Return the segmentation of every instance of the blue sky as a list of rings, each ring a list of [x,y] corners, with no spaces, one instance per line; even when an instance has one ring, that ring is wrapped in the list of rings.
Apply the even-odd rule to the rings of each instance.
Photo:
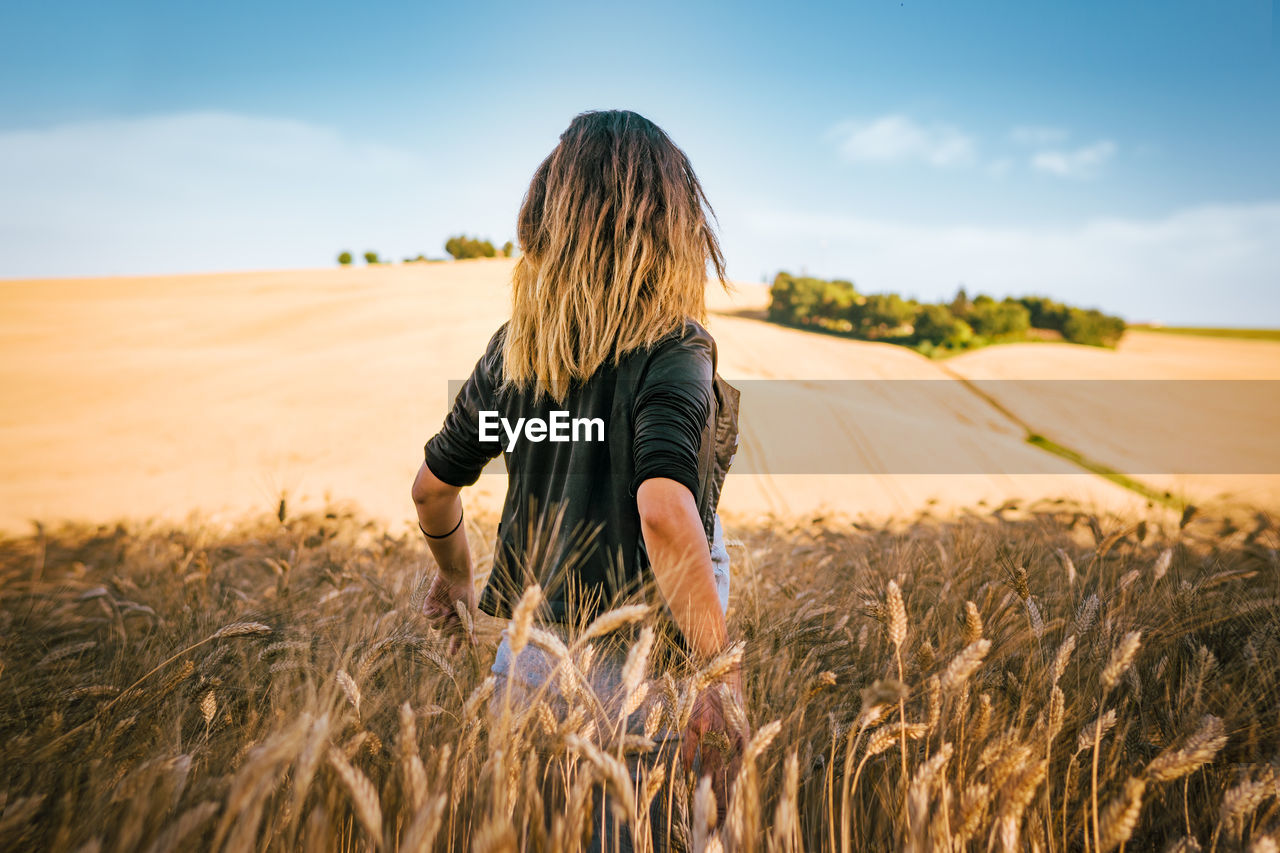
[[[508,240],[528,177],[574,113],[591,108],[630,107],[660,123],[689,154],[716,209],[732,277],[757,281],[780,270],[852,278],[863,291],[897,290],[925,299],[951,295],[958,284],[995,294],[1036,292],[1116,311],[1133,320],[1280,326],[1280,84],[1272,3],[1261,0],[1038,2],[665,3],[491,4],[165,3],[44,3],[10,0],[0,12],[0,28],[9,33],[0,70],[0,278],[329,266],[339,250],[441,256],[445,237],[460,231]]]

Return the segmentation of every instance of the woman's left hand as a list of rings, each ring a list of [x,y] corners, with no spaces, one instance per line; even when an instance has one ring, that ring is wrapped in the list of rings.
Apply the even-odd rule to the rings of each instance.
[[[476,642],[471,628],[475,609],[473,587],[469,581],[452,581],[438,573],[427,594],[422,611],[432,626],[443,634],[448,640],[448,652],[452,655],[465,645],[474,646]],[[460,604],[468,615],[470,621],[464,621],[459,611]]]

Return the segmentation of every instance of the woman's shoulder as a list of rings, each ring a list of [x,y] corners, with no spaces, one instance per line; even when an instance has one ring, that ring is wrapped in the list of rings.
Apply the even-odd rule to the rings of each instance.
[[[506,334],[510,321],[506,321],[492,334],[478,360],[476,365],[476,369],[492,387],[496,388],[502,384],[503,368],[503,354]]]
[[[510,319],[503,322],[492,335],[488,344],[487,351],[496,348],[500,349],[505,338],[510,325]]]
[[[693,318],[687,316],[682,327],[671,332],[659,340],[653,350],[676,348],[703,351],[712,355],[715,351],[715,341],[711,334],[703,325]]]
[[[486,346],[482,358],[492,365],[500,364],[505,342],[506,335],[509,327],[510,321],[508,320],[503,322],[491,336]]]
[[[717,357],[714,339],[705,327],[693,318],[686,318],[683,327],[672,331],[662,338],[649,350],[645,359],[644,374],[651,376],[663,376],[678,375],[689,378],[699,378],[704,381],[714,373]]]

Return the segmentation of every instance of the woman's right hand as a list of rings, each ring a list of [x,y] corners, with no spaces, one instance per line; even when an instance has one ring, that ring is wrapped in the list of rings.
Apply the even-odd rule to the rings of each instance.
[[[750,733],[735,726],[726,710],[722,689],[726,688],[740,708],[744,707],[740,671],[735,668],[718,683],[710,685],[697,696],[689,721],[681,740],[681,755],[686,771],[693,770],[696,762],[699,776],[710,776],[717,807],[717,826],[725,819],[733,784],[737,777]]]
[[[470,617],[475,613],[474,590],[470,581],[453,581],[438,573],[427,594],[423,607],[423,612],[430,624],[447,638],[449,654],[454,654],[464,645],[475,646],[475,637],[458,611],[458,603],[462,604]]]

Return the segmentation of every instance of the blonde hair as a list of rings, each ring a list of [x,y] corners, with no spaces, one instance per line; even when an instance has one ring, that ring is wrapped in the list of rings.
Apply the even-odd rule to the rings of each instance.
[[[545,393],[562,402],[572,380],[588,380],[602,364],[682,329],[687,319],[706,321],[705,291],[708,263],[726,290],[723,254],[709,223],[715,216],[686,155],[657,125],[631,111],[592,111],[579,114],[561,135],[558,145],[536,170],[518,215],[517,235],[522,253],[513,272],[512,313],[503,345],[503,384],[522,387],[535,382],[537,399]]]

